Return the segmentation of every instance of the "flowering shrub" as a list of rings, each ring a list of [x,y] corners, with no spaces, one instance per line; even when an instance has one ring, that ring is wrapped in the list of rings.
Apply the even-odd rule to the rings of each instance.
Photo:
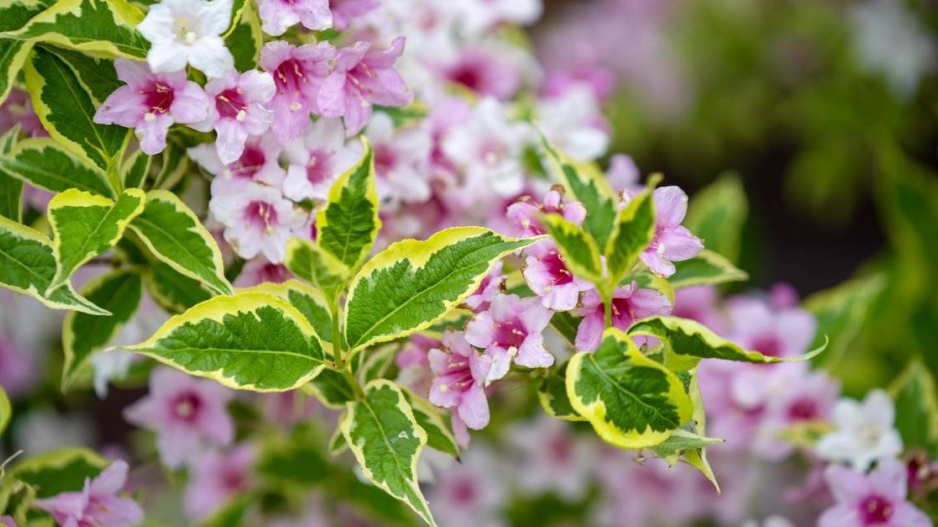
[[[694,200],[655,174],[643,184],[631,159],[617,155],[602,169],[610,138],[599,108],[603,90],[589,79],[544,79],[516,30],[540,16],[538,1],[216,0],[0,2],[3,111],[12,123],[0,139],[0,284],[20,296],[4,298],[4,317],[31,316],[24,297],[64,314],[60,389],[71,394],[89,386],[105,398],[111,385],[148,387],[147,394],[123,410],[124,420],[142,429],[134,455],[165,470],[129,472],[127,451],[99,454],[84,448],[41,448],[25,422],[24,455],[0,475],[0,512],[6,525],[134,526],[155,511],[159,522],[198,521],[210,525],[271,524],[327,525],[369,520],[381,525],[500,523],[508,479],[529,492],[552,492],[564,502],[596,502],[589,521],[602,525],[678,524],[707,519],[728,524],[747,520],[745,472],[731,474],[739,458],[778,462],[803,455],[816,474],[804,492],[830,490],[815,512],[820,526],[927,526],[934,509],[936,422],[933,379],[914,363],[889,395],[873,390],[860,402],[841,398],[839,383],[816,365],[830,342],[834,354],[878,281],[868,280],[815,302],[815,318],[789,289],[720,299],[717,288],[748,278],[734,263],[744,205],[736,181],[723,180]],[[24,331],[14,325],[0,333],[0,432],[11,421],[11,399],[30,389],[37,365],[7,336]],[[505,393],[517,385],[536,395],[541,415],[500,435],[489,423],[520,416]],[[491,452],[502,448],[518,453],[518,473],[502,479]],[[166,486],[185,489],[178,513],[156,511]],[[680,504],[682,492],[707,497]],[[764,525],[788,525],[777,516]]]

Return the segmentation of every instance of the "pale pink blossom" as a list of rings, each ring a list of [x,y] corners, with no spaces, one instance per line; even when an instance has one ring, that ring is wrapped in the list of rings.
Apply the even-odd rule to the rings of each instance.
[[[362,153],[355,143],[347,141],[344,127],[339,119],[321,118],[308,126],[302,135],[285,147],[285,156],[288,162],[287,175],[283,185],[284,195],[293,200],[300,201],[306,199],[325,200],[334,181],[343,173],[360,160]]]
[[[276,92],[269,106],[273,113],[273,133],[285,145],[300,135],[309,122],[311,112],[320,113],[316,101],[322,85],[330,72],[330,65],[336,58],[336,50],[329,42],[322,42],[296,47],[284,41],[275,41],[267,44],[261,49],[259,65],[273,76],[276,88]]]
[[[631,285],[616,287],[611,303],[612,308],[611,319],[611,326],[625,331],[638,319],[656,315],[668,315],[671,310],[671,304],[666,296],[654,289],[639,289],[634,281]],[[576,349],[580,351],[595,351],[599,346],[605,326],[605,306],[599,294],[594,288],[583,294],[578,314],[582,317],[575,340]]]
[[[515,295],[497,295],[492,301],[489,310],[478,314],[466,327],[466,340],[472,345],[486,349],[486,353],[492,356],[493,362],[489,380],[501,378],[506,374],[512,361],[521,366],[532,368],[550,367],[554,362],[554,356],[544,348],[543,333],[554,313],[542,305],[540,298],[532,297],[522,299]]]
[[[261,256],[253,259],[247,262],[238,276],[232,284],[236,287],[250,287],[265,283],[282,283],[292,278],[291,272],[281,263],[273,263]]]
[[[256,457],[256,450],[253,445],[242,444],[225,453],[210,450],[192,463],[192,476],[185,493],[185,509],[188,516],[193,519],[204,518],[225,505],[233,499],[248,491],[252,483],[252,470]]]
[[[112,463],[93,479],[86,478],[82,491],[64,492],[49,498],[39,499],[33,502],[34,506],[51,514],[56,523],[64,527],[128,527],[140,524],[144,518],[143,510],[132,499],[116,496],[126,482],[128,467],[125,461],[119,460]]]
[[[269,35],[278,36],[283,34],[287,29],[300,22],[307,30],[318,31],[330,28],[333,23],[333,15],[330,9],[329,0],[259,0],[259,12],[262,22],[262,30]]]
[[[503,267],[502,261],[497,261],[490,272],[483,279],[476,291],[466,299],[464,303],[475,313],[483,312],[488,310],[492,301],[503,288],[507,277],[502,271]]]
[[[386,113],[378,112],[372,119],[364,131],[372,146],[377,179],[376,184],[379,197],[383,203],[382,208],[395,208],[407,203],[422,203],[431,198],[430,161],[432,141],[427,129],[422,126],[408,126],[396,129],[393,120]]]
[[[567,200],[562,187],[556,186],[546,193],[541,204],[525,196],[510,205],[506,211],[506,219],[512,231],[508,233],[514,236],[525,237],[537,236],[547,233],[539,218],[542,214],[554,214],[562,216],[566,220],[578,226],[582,224],[586,217],[587,211],[583,204],[577,201]]]
[[[294,206],[293,202],[284,198],[278,189],[252,183],[239,193],[213,196],[208,206],[213,215],[224,227],[224,238],[242,258],[251,259],[262,253],[270,262],[279,263],[284,261],[286,244],[295,232],[305,226],[309,216]]]
[[[552,491],[567,502],[577,502],[584,497],[590,486],[596,464],[603,453],[593,438],[575,433],[569,424],[541,413],[535,419],[513,426],[508,436],[513,452],[517,453],[517,474],[519,485],[526,493],[538,495]]]
[[[478,352],[469,345],[463,334],[452,330],[447,330],[443,337],[442,348],[430,349],[428,356],[429,364],[434,377],[429,394],[429,402],[444,408],[455,408],[454,418],[458,417],[467,427],[477,430],[484,428],[489,422],[490,415],[485,389],[492,365],[492,359],[489,355]]]
[[[354,19],[375,9],[379,4],[379,0],[329,0],[330,8],[332,12],[333,22],[333,27],[340,32],[346,30]]]
[[[882,460],[870,474],[864,475],[838,465],[830,465],[824,475],[835,502],[834,506],[826,510],[818,520],[818,527],[932,527],[932,523],[926,515],[906,500],[907,490],[907,479],[906,468],[902,463],[892,460]]]
[[[681,188],[674,186],[655,188],[653,195],[656,217],[655,234],[649,246],[640,256],[641,260],[656,274],[666,277],[671,276],[675,271],[675,267],[672,262],[687,260],[697,255],[704,248],[701,240],[689,232],[681,223],[686,215],[688,198]]]
[[[206,93],[213,103],[209,105],[208,115],[204,121],[194,124],[193,128],[206,132],[214,129],[217,133],[216,146],[218,156],[222,163],[230,164],[235,162],[242,156],[247,138],[264,134],[270,126],[272,117],[266,106],[275,94],[275,83],[269,73],[252,70],[241,74],[235,73],[210,80],[205,87]]]
[[[250,186],[252,182],[279,188],[284,184],[285,173],[278,162],[282,147],[274,136],[269,133],[261,137],[248,139],[239,158],[232,163],[224,164],[217,155],[217,150],[213,145],[201,144],[188,149],[189,157],[214,177],[211,184],[211,192],[213,196],[238,193]]]

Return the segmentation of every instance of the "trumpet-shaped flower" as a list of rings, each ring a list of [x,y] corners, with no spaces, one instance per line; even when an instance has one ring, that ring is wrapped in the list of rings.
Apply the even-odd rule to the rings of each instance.
[[[522,273],[528,285],[535,294],[541,298],[544,307],[556,311],[567,311],[573,309],[577,306],[581,292],[593,289],[592,284],[575,276],[568,269],[556,246],[548,241],[544,241],[535,244],[525,252],[526,258]]]
[[[486,349],[486,353],[492,356],[493,362],[489,377],[489,381],[501,378],[507,373],[512,360],[519,365],[531,368],[550,367],[555,359],[544,347],[543,332],[554,313],[543,306],[540,299],[536,297],[522,299],[515,295],[497,295],[492,301],[489,309],[477,315],[466,327],[466,340],[472,345]]]
[[[276,92],[269,106],[273,113],[273,119],[276,124],[273,128],[275,136],[285,145],[301,135],[304,129],[308,125],[311,111],[319,112],[316,101],[321,86],[329,74],[330,64],[337,57],[335,48],[328,41],[296,47],[284,41],[275,41],[267,44],[261,49],[260,60],[261,67],[272,75],[276,86]]]
[[[207,453],[194,462],[192,468],[192,478],[187,487],[185,495],[185,509],[188,516],[194,519],[203,518],[222,507],[231,500],[247,491],[251,485],[251,470],[257,457],[254,446],[241,444],[225,454],[213,451]]]
[[[183,71],[187,63],[210,77],[220,77],[235,71],[233,56],[226,46],[222,36],[231,23],[233,1],[229,0],[214,0],[210,2],[202,0],[164,0],[150,7],[146,16],[136,29],[152,44],[147,56],[147,61],[154,72],[165,73]]]
[[[209,207],[214,217],[225,226],[224,237],[240,256],[250,259],[262,253],[271,263],[282,263],[285,256],[285,246],[294,231],[304,227],[308,219],[306,214],[296,208],[292,202],[284,198],[278,189],[252,183],[240,192],[228,195],[214,196],[210,202]]]
[[[455,415],[468,427],[476,430],[484,428],[488,424],[490,416],[485,388],[492,365],[492,359],[490,355],[480,353],[471,347],[462,333],[449,330],[443,336],[443,349],[435,348],[430,350],[428,356],[430,368],[434,376],[429,393],[430,402],[443,408],[455,408]]]
[[[640,256],[641,260],[655,273],[665,277],[672,275],[676,271],[672,261],[682,261],[692,258],[704,248],[701,240],[689,232],[681,223],[686,215],[688,197],[680,188],[673,186],[656,188],[653,194],[656,216],[656,232],[649,246]]]
[[[155,371],[150,377],[150,395],[124,410],[125,418],[134,424],[148,428],[157,432],[157,447],[164,464],[173,469],[193,459],[202,452],[204,442],[222,446],[230,444],[234,437],[234,426],[227,412],[226,405],[233,395],[230,391],[213,381],[199,380],[172,369],[162,368]]]
[[[529,237],[545,234],[546,230],[537,218],[543,214],[556,214],[561,216],[566,220],[578,226],[582,224],[587,214],[586,208],[579,201],[567,201],[562,187],[556,186],[544,195],[543,203],[538,203],[525,196],[509,206],[506,211],[506,219],[512,230],[511,235],[522,237]]]
[[[821,515],[818,521],[818,527],[932,527],[932,523],[926,515],[906,500],[907,488],[906,466],[896,460],[883,460],[873,471],[866,475],[860,474],[839,465],[831,465],[826,469],[825,478],[828,486],[835,500],[835,504]]]
[[[351,46],[338,49],[334,64],[334,68],[322,85],[316,100],[319,111],[323,116],[335,118],[343,117],[348,134],[353,135],[362,130],[371,117],[373,104],[388,106],[404,106],[410,103],[413,97],[402,78],[392,67],[404,50],[404,37],[398,37],[392,41],[390,47],[385,50],[372,49],[371,44],[364,42],[357,42]]]
[[[169,127],[176,122],[190,125],[205,120],[208,114],[210,101],[199,85],[187,80],[184,72],[168,73],[153,73],[143,64],[123,59],[116,59],[114,63],[118,78],[126,84],[113,92],[98,109],[93,121],[100,124],[115,124],[134,129],[142,151],[148,155],[160,153],[166,147],[166,137]]]
[[[488,275],[486,275],[475,292],[465,300],[465,304],[475,313],[486,311],[490,308],[491,302],[502,290],[507,277],[502,271],[503,265],[501,261],[497,261]]]
[[[857,471],[865,471],[872,462],[896,458],[902,451],[903,443],[898,431],[894,429],[895,411],[894,404],[887,394],[881,390],[874,390],[869,393],[862,403],[849,399],[839,400],[834,409],[834,420],[837,430],[821,438],[816,447],[817,454],[824,459],[847,462]]]
[[[239,158],[233,162],[226,164],[221,161],[214,146],[207,144],[200,144],[188,150],[189,157],[214,177],[211,184],[212,195],[217,196],[241,192],[253,182],[279,188],[284,183],[285,173],[278,163],[282,147],[273,135],[267,134],[261,137],[248,139]]]
[[[343,31],[347,29],[355,18],[365,14],[377,8],[379,4],[379,0],[329,0],[333,21],[333,27],[339,31]]]
[[[631,285],[616,287],[611,303],[612,310],[611,317],[611,325],[624,331],[628,329],[635,320],[655,315],[665,315],[671,312],[671,305],[667,297],[658,291],[650,289],[639,289],[634,281]],[[593,351],[597,349],[601,341],[605,323],[605,306],[599,294],[594,288],[583,294],[578,314],[583,317],[578,328],[575,343],[576,349],[582,351]]]
[[[285,196],[296,201],[307,199],[325,200],[335,179],[358,161],[362,153],[347,141],[344,127],[339,119],[322,118],[309,125],[303,135],[285,147],[285,156],[289,163],[283,189]]]
[[[192,127],[205,132],[214,129],[217,134],[216,147],[218,156],[222,163],[227,164],[234,163],[242,156],[248,136],[260,136],[267,131],[271,123],[271,113],[265,106],[275,94],[274,82],[270,74],[253,70],[240,74],[234,73],[211,80],[205,86],[206,93],[214,103],[209,105],[208,118]]]
[[[140,524],[144,517],[143,511],[138,504],[131,499],[116,496],[124,485],[127,477],[128,465],[123,460],[117,460],[110,465],[94,478],[86,478],[82,491],[66,492],[47,498],[36,500],[34,506],[51,514],[56,523],[65,527],[128,527]]]
[[[298,23],[302,24],[304,28],[314,31],[319,31],[332,27],[333,19],[329,0],[259,0],[259,12],[262,22],[262,30],[269,35],[277,36],[281,35],[290,27]]]

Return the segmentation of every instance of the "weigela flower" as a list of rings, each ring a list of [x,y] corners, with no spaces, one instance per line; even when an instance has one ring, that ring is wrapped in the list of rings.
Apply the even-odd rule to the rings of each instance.
[[[153,71],[159,73],[177,72],[183,70],[187,63],[210,77],[220,77],[235,71],[234,60],[221,35],[229,28],[232,16],[232,0],[163,0],[159,3],[151,6],[146,16],[136,29],[152,44],[146,60]]]
[[[259,0],[259,12],[262,22],[262,30],[269,35],[277,36],[281,35],[290,27],[298,23],[302,24],[304,28],[314,31],[318,31],[330,28],[334,22],[329,0]]]
[[[34,356],[21,348],[11,340],[0,334],[0,384],[11,398],[17,397],[33,388],[38,376],[38,368]]]
[[[864,471],[875,461],[894,459],[901,453],[903,446],[901,435],[894,429],[895,409],[893,402],[883,390],[872,390],[861,403],[850,399],[843,399],[837,402],[834,411],[834,420],[837,430],[821,438],[816,447],[816,453],[826,460],[848,462],[856,471]]]
[[[522,274],[531,290],[542,299],[543,306],[554,311],[567,311],[573,309],[577,306],[581,292],[593,289],[592,284],[575,276],[567,267],[557,248],[552,242],[544,240],[528,248],[525,252],[526,256]]]
[[[501,378],[506,374],[512,361],[521,366],[532,368],[550,367],[555,359],[544,347],[543,333],[554,313],[542,305],[540,298],[534,297],[522,299],[515,295],[497,295],[492,301],[489,310],[478,314],[466,327],[466,340],[474,346],[484,349],[493,358],[492,370],[489,374],[489,380]]]
[[[413,96],[398,73],[393,68],[394,64],[403,51],[405,38],[399,37],[393,40],[387,50],[375,50],[368,42],[358,42],[349,47],[341,48],[337,51],[333,69],[319,91],[316,101],[319,111],[323,116],[335,118],[343,117],[347,132],[351,136],[362,130],[371,117],[373,104],[388,106],[405,106],[411,102]]]
[[[316,101],[320,88],[330,71],[330,64],[337,57],[335,48],[328,41],[296,47],[284,41],[275,41],[267,44],[262,48],[259,61],[262,68],[273,76],[276,87],[276,92],[269,106],[273,113],[273,132],[282,144],[287,144],[300,135],[308,124],[311,111],[319,113]]]
[[[393,208],[403,203],[423,203],[431,197],[430,174],[429,166],[432,140],[425,128],[417,126],[395,129],[393,121],[386,113],[377,113],[365,129],[365,134],[373,148],[376,173],[377,177],[376,184],[379,197],[383,203]]]
[[[13,516],[5,515],[0,518],[0,525],[7,527],[17,527],[17,525],[12,517]]]
[[[926,515],[906,500],[907,490],[907,476],[905,464],[890,459],[881,461],[873,471],[865,475],[838,465],[832,465],[827,468],[825,474],[827,484],[836,502],[834,506],[823,512],[818,521],[818,527],[932,527],[932,523]]]
[[[726,305],[730,326],[727,337],[746,349],[755,350],[765,355],[775,357],[794,357],[805,352],[814,336],[816,329],[816,321],[810,313],[798,307],[775,309],[765,299],[757,297],[737,297],[727,301]]]
[[[337,119],[320,118],[315,123],[311,123],[301,136],[285,147],[284,152],[289,165],[287,169],[287,176],[283,184],[284,195],[293,200],[300,201],[306,199],[327,200],[329,190],[336,178],[354,165],[361,158],[362,152],[353,144],[348,142],[341,120]]]
[[[509,206],[506,211],[506,219],[512,230],[511,235],[521,237],[529,237],[545,234],[546,230],[537,218],[543,214],[556,214],[561,216],[566,220],[578,226],[582,224],[587,214],[586,208],[580,202],[566,200],[563,187],[555,186],[544,197],[542,203],[538,203],[525,196]]]
[[[603,119],[599,104],[592,90],[582,84],[570,88],[560,95],[540,100],[538,104],[539,116],[538,122],[545,135],[554,144],[574,160],[585,162],[594,160],[606,153],[610,140],[607,123]]]
[[[625,331],[638,319],[656,315],[668,315],[671,310],[671,304],[666,296],[654,289],[639,289],[634,281],[631,285],[616,287],[611,303],[612,307],[611,320],[612,326]],[[578,328],[574,343],[578,351],[595,351],[599,346],[605,325],[605,306],[599,294],[594,288],[583,294],[578,314],[583,317]]]
[[[271,112],[265,106],[275,94],[275,83],[269,73],[251,70],[242,74],[234,73],[211,80],[205,86],[206,93],[213,103],[209,105],[208,115],[204,121],[194,124],[193,128],[206,132],[214,129],[217,134],[216,147],[218,156],[223,164],[232,164],[242,156],[248,136],[260,136],[267,131],[271,123]]]
[[[475,46],[462,49],[452,62],[438,68],[440,76],[452,83],[462,86],[483,97],[490,96],[502,100],[508,100],[517,92],[521,79],[517,66],[514,62],[506,59],[507,50],[492,46]]]
[[[128,467],[124,461],[116,460],[93,479],[86,478],[82,492],[64,492],[49,498],[39,499],[34,502],[34,506],[51,514],[57,524],[67,527],[128,527],[140,524],[144,517],[143,511],[137,503],[130,499],[116,496],[124,485],[127,477]]]
[[[442,341],[416,334],[411,337],[394,359],[399,371],[396,383],[409,387],[419,394],[429,394],[433,379],[433,373],[429,365],[428,355],[431,349],[443,349]]]
[[[671,314],[673,316],[694,320],[706,326],[718,334],[723,334],[725,330],[725,323],[717,305],[719,295],[717,289],[712,286],[693,286],[679,289],[675,291],[675,302]]]
[[[504,23],[510,24],[525,25],[531,24],[539,19],[543,10],[543,0],[469,0],[459,3],[460,19],[464,30],[471,35],[476,35]]]
[[[700,495],[699,481],[674,467],[670,467],[662,459],[650,458],[638,464],[633,455],[616,450],[606,450],[601,461],[596,467],[602,491],[599,501],[592,511],[594,516],[588,524],[604,527],[667,525],[690,525],[700,513],[700,503],[691,497]]]
[[[256,457],[256,449],[251,445],[241,444],[225,454],[210,450],[192,463],[192,477],[185,492],[185,509],[188,516],[194,519],[203,518],[222,507],[231,500],[247,491],[252,483],[251,473]]]
[[[273,263],[262,257],[258,257],[247,262],[233,284],[237,287],[250,287],[265,283],[282,283],[292,278],[291,272],[281,263]]]
[[[686,194],[679,188],[675,186],[668,186],[655,189],[653,195],[656,217],[656,227],[655,234],[649,246],[640,256],[641,260],[656,274],[666,277],[670,276],[676,271],[672,261],[682,261],[692,258],[703,249],[703,244],[700,239],[689,232],[681,223],[686,215],[688,198]]]
[[[491,302],[502,289],[507,277],[502,271],[503,263],[499,260],[484,278],[475,292],[467,298],[464,302],[469,309],[476,313],[480,313],[489,309]]]
[[[465,452],[464,462],[453,464],[438,474],[433,485],[428,488],[427,498],[434,513],[446,527],[501,527],[505,525],[499,521],[505,501],[509,495],[508,480],[498,457],[490,450],[481,446]]]
[[[577,502],[582,499],[589,488],[596,461],[601,452],[596,443],[575,433],[563,421],[541,414],[533,420],[514,426],[508,436],[511,444],[519,455],[517,471],[519,484],[523,490],[534,495],[539,495],[549,492],[554,492],[566,501]]]
[[[216,196],[211,199],[209,207],[214,217],[225,226],[224,237],[240,256],[247,259],[263,254],[271,263],[282,263],[285,256],[285,246],[294,232],[305,226],[308,219],[306,214],[296,208],[292,202],[284,198],[278,189],[253,183],[238,193]]]
[[[118,78],[126,84],[111,93],[94,115],[94,122],[101,124],[115,124],[134,129],[142,151],[148,155],[159,154],[166,146],[166,135],[172,123],[193,124],[204,120],[208,115],[210,100],[199,85],[187,80],[185,72],[165,73],[153,73],[143,64],[118,58],[114,63]]]
[[[234,437],[234,426],[227,412],[226,405],[233,395],[230,391],[213,381],[197,379],[169,368],[161,368],[154,371],[150,379],[150,395],[124,410],[125,418],[132,423],[157,432],[157,448],[164,464],[171,468],[177,468],[187,461],[191,461],[201,454],[205,443],[223,446],[230,444]]]
[[[331,9],[334,28],[339,31],[343,31],[347,29],[355,18],[365,14],[377,8],[379,4],[379,0],[329,0],[329,4]]]
[[[431,370],[434,375],[429,394],[430,402],[444,408],[455,408],[454,418],[458,418],[468,428],[478,430],[483,428],[488,424],[490,416],[485,388],[492,365],[492,359],[490,355],[480,353],[471,347],[462,333],[449,330],[443,336],[443,349],[435,348],[430,350],[428,357]]]
[[[259,183],[278,188],[284,183],[285,173],[279,164],[279,157],[283,148],[273,135],[269,133],[261,137],[248,139],[239,158],[232,163],[226,164],[221,161],[214,146],[207,144],[201,144],[188,149],[189,157],[214,177],[211,184],[211,192],[213,196],[232,194],[241,192],[252,183]]]

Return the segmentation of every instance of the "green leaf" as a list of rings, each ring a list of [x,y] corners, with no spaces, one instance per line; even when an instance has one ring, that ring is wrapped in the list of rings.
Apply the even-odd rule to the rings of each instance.
[[[49,43],[86,52],[140,59],[145,58],[149,47],[148,42],[134,29],[143,19],[142,13],[131,4],[122,0],[58,0],[53,6],[34,18],[20,30],[0,35],[0,37]]]
[[[570,421],[583,421],[585,420],[573,407],[566,390],[566,372],[568,363],[564,362],[556,371],[552,371],[538,386],[538,397],[541,405],[547,414],[559,419]]]
[[[81,82],[75,68],[60,55],[38,46],[25,66],[26,86],[32,97],[33,108],[49,135],[67,149],[98,168],[106,171],[111,159],[118,156],[129,137],[128,129],[114,125],[100,125],[92,122],[96,111],[95,100],[88,88]]]
[[[69,283],[50,291],[49,287],[56,273],[57,267],[52,242],[39,232],[21,225],[6,218],[0,217],[0,285],[32,297],[53,309],[70,309],[96,315],[110,315],[108,311],[102,309],[76,294]]]
[[[48,137],[21,140],[7,153],[0,156],[0,169],[6,173],[39,188],[55,193],[63,192],[70,189],[76,189],[111,198],[115,197],[104,171],[85,162]]]
[[[25,26],[32,18],[46,10],[47,8],[55,3],[53,0],[5,0],[0,3],[0,32],[4,33],[18,30]]]
[[[18,75],[26,59],[32,48],[32,42],[9,40],[0,40],[0,105],[4,102],[9,94]]]
[[[741,362],[761,363],[799,362],[808,360],[822,352],[826,346],[825,344],[799,357],[778,357],[768,356],[756,351],[746,350],[734,343],[724,339],[705,326],[693,320],[669,316],[656,316],[637,321],[629,330],[630,335],[650,336],[662,339],[665,345],[666,363],[669,363],[668,354],[676,355],[675,360],[681,369],[691,369],[701,359],[717,359]]]
[[[418,424],[412,410],[400,388],[387,380],[377,380],[365,386],[363,400],[348,403],[348,414],[341,426],[344,437],[367,479],[386,492],[410,506],[428,524],[436,526],[427,503],[421,492],[417,480],[417,464],[419,456],[428,439],[426,433]]]
[[[42,46],[45,50],[54,54],[66,62],[77,77],[80,84],[91,97],[96,107],[105,101],[114,91],[126,84],[117,77],[116,70],[111,60],[89,56],[78,51],[69,50],[58,47]]]
[[[244,4],[243,14],[239,17],[238,22],[233,28],[229,35],[225,36],[225,43],[233,55],[236,69],[242,73],[256,67],[260,50],[263,45],[263,35],[259,18],[252,3],[242,2]]]
[[[817,322],[817,331],[811,347],[821,346],[826,335],[831,341],[830,350],[822,361],[826,364],[833,364],[844,357],[848,348],[855,344],[866,319],[868,311],[873,301],[885,287],[885,276],[878,274],[851,280],[831,289],[817,293],[805,300],[804,307],[814,315]]]
[[[166,148],[160,157],[159,170],[154,181],[152,188],[157,189],[171,189],[180,182],[188,171],[190,162],[185,147],[179,145],[170,137]]]
[[[723,256],[730,262],[738,261],[742,235],[748,214],[748,201],[740,177],[732,172],[721,176],[713,183],[696,193],[690,201],[684,225],[693,233],[703,239],[708,249]]]
[[[441,414],[441,410],[408,389],[403,389],[403,393],[412,410],[417,423],[427,434],[427,446],[458,459],[460,450],[450,426]]]
[[[595,284],[603,283],[603,272],[600,253],[595,241],[592,237],[580,228],[558,215],[544,215],[540,220],[552,238],[564,259],[566,265],[574,274]]]
[[[535,239],[520,240],[503,237],[487,229],[476,227],[458,227],[440,231],[425,241],[405,240],[393,244],[370,260],[359,272],[352,281],[346,307],[344,324],[346,337],[350,349],[355,350],[408,335],[426,329],[473,293],[484,277],[499,259],[532,243]]]
[[[575,315],[571,312],[555,312],[551,319],[551,325],[569,344],[574,345],[576,336],[581,318]]]
[[[144,277],[149,293],[156,303],[166,311],[173,314],[178,314],[212,297],[211,293],[203,287],[200,282],[181,274],[165,263],[156,262],[146,270]]]
[[[588,420],[602,439],[621,448],[647,448],[664,442],[679,428],[690,420],[692,415],[692,403],[680,379],[668,369],[643,355],[627,335],[615,328],[609,328],[604,333],[602,342],[595,352],[578,352],[570,360],[566,373],[566,386],[569,399],[576,412]]]
[[[328,302],[322,292],[296,280],[289,280],[281,284],[266,283],[243,290],[268,294],[286,300],[303,315],[326,345],[332,342],[333,333],[332,320]]]
[[[279,436],[268,440],[263,444],[256,470],[259,475],[285,489],[308,488],[324,482],[333,474],[334,470],[322,453],[323,449],[322,440],[307,427],[300,426],[287,437]]]
[[[108,464],[107,460],[90,450],[82,448],[71,448],[51,452],[31,457],[17,464],[9,473],[8,477],[12,480],[23,482],[33,487],[36,491],[36,497],[41,499],[50,497],[65,492],[72,492],[81,491],[87,478],[95,478]]]
[[[0,216],[7,218],[15,222],[20,222],[22,217],[23,181],[6,172],[0,163]],[[19,126],[14,126],[3,134],[0,138],[0,159],[11,151],[16,142],[20,130]]]
[[[232,287],[225,278],[224,267],[220,251],[215,241],[196,216],[180,199],[170,192],[161,190],[154,190],[147,193],[147,201],[144,211],[131,222],[130,227],[141,239],[154,256],[185,276],[202,282],[211,289],[221,294],[232,294]]]
[[[321,373],[307,384],[302,387],[303,392],[314,396],[325,406],[331,409],[344,409],[347,403],[355,399],[355,389],[350,383],[347,377],[341,373],[334,370],[324,369]]]
[[[63,391],[69,389],[85,368],[94,354],[106,348],[108,344],[133,317],[138,309],[143,293],[143,282],[139,273],[125,270],[117,270],[98,277],[83,288],[82,294],[98,305],[114,314],[109,317],[98,317],[81,313],[71,312],[66,315],[63,328],[63,347],[65,355],[63,370],[62,387]]]
[[[288,269],[299,278],[308,282],[324,293],[330,302],[334,302],[350,277],[348,269],[342,262],[324,250],[317,244],[308,240],[294,238],[287,244],[285,264]]]
[[[891,385],[889,391],[895,402],[896,414],[896,427],[900,433],[906,450],[913,449],[922,449],[933,457],[938,455],[938,392],[933,374],[920,362],[915,359]]]
[[[370,252],[381,226],[379,215],[379,203],[375,183],[375,172],[373,154],[371,147],[363,136],[364,153],[361,160],[338,178],[330,190],[327,204],[317,215],[318,244],[353,271],[357,269],[367,257]]]
[[[608,280],[614,287],[625,274],[629,272],[638,260],[639,256],[650,244],[655,234],[655,210],[652,195],[654,183],[647,190],[634,197],[625,208],[619,211],[611,234],[605,248],[605,252],[608,275]]]
[[[6,429],[11,419],[12,413],[12,408],[8,397],[2,386],[0,386],[0,437]]]
[[[125,229],[131,220],[143,211],[145,195],[140,189],[128,189],[115,201],[75,189],[71,189],[56,196],[49,202],[47,214],[54,237],[53,243],[58,264],[58,269],[50,287],[55,288],[68,281],[74,271],[87,262],[111,249],[122,237]]]
[[[124,188],[142,188],[150,169],[151,161],[152,158],[141,151],[137,149],[126,162],[122,171],[123,176],[122,179]]]
[[[702,285],[713,285],[730,282],[747,280],[749,277],[747,273],[737,268],[728,260],[717,253],[707,250],[703,250],[694,257],[688,260],[673,262],[677,271],[668,279],[674,288],[681,288]]]
[[[571,197],[584,205],[588,213],[583,225],[586,231],[592,235],[599,247],[605,247],[612,232],[617,215],[617,208],[618,198],[606,180],[604,175],[593,167],[578,164],[566,156],[549,143],[545,138],[543,142],[549,162],[557,176]]]
[[[210,299],[169,320],[148,341],[124,349],[143,354],[190,374],[213,379],[228,387],[261,392],[277,392],[295,389],[313,379],[324,367],[323,344],[303,315],[287,302],[279,298],[259,293],[242,293],[231,297],[221,296]]]
[[[355,365],[357,361],[353,362],[353,372],[356,373],[363,384],[376,379],[384,378],[393,362],[399,348],[393,344],[375,349],[363,350],[359,353],[362,357],[360,361],[360,366],[356,370]]]

